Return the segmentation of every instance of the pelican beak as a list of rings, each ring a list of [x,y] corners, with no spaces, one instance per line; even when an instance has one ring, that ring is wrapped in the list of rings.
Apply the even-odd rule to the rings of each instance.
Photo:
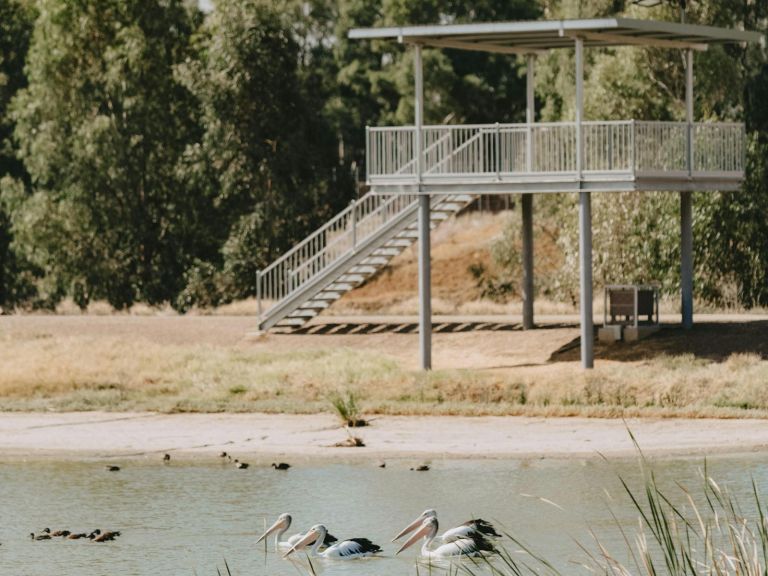
[[[319,535],[313,528],[299,541],[289,550],[283,555],[283,559],[287,557],[295,551],[301,549],[315,541]]]
[[[427,523],[425,523],[404,543],[396,553],[396,555],[411,546],[429,533],[431,526]],[[410,530],[406,529],[403,533]],[[412,528],[409,526],[411,530]]]
[[[279,520],[274,523],[265,533],[260,536],[256,542],[256,544],[260,543],[263,540],[278,530],[285,527],[287,522],[283,519],[284,520]]]
[[[393,538],[391,542],[395,542],[406,534],[407,534],[419,527],[425,519],[423,515],[422,515],[417,518]]]

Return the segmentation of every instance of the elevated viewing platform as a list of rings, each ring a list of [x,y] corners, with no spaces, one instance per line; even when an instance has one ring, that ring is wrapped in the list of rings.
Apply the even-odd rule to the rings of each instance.
[[[693,191],[737,191],[745,176],[746,133],[743,123],[696,122],[694,100],[694,54],[717,44],[763,42],[761,33],[708,26],[618,18],[599,19],[449,24],[352,29],[347,36],[352,39],[399,42],[412,48],[414,89],[413,126],[366,128],[366,173],[371,192],[357,199],[331,220],[257,274],[260,329],[296,329],[320,313],[346,293],[381,271],[394,257],[416,242],[418,255],[419,333],[420,364],[423,369],[431,369],[431,263],[430,230],[460,212],[482,194],[520,194],[522,328],[534,329],[534,198],[537,193],[577,192],[578,200],[579,260],[580,344],[582,367],[593,367],[592,192],[664,191],[680,195],[680,324],[687,329],[693,327]],[[422,52],[424,48],[462,50],[511,55],[524,60],[526,73],[525,124],[426,125]],[[593,121],[585,119],[584,77],[585,49],[618,46],[652,47],[678,51],[671,59],[681,56],[685,74],[684,118],[677,122],[637,120]],[[536,123],[535,66],[537,56],[555,49],[573,49],[575,90],[573,122]]]
[[[744,177],[746,134],[742,123],[653,122],[629,120],[625,121],[598,121],[550,123],[422,126],[421,173],[417,174],[415,126],[367,128],[367,181],[374,191],[380,193],[453,193],[459,190],[469,193],[549,192],[663,190],[737,190]],[[579,147],[583,156],[582,162],[578,163]],[[582,146],[577,146],[580,129]]]

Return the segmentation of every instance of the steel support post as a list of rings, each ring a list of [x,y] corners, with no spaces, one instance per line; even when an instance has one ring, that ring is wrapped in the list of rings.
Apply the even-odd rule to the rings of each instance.
[[[681,246],[681,308],[682,324],[685,330],[693,327],[693,238],[692,215],[692,195],[690,191],[680,192]],[[686,119],[688,126],[688,163],[689,175],[692,176],[694,169],[694,105],[693,88],[694,84],[693,63],[693,50],[688,49],[686,53]]]
[[[522,289],[523,303],[523,329],[530,329],[534,327],[534,264],[533,231],[533,194],[528,193],[524,193],[521,198],[522,226],[522,253],[523,275]]]
[[[533,194],[523,193],[521,200],[522,224],[522,257],[523,271],[522,286],[523,308],[523,329],[530,329],[534,327],[534,270],[533,219]],[[527,104],[526,111],[526,121],[528,125],[527,136],[527,169],[530,173],[533,168],[533,135],[531,127],[535,120],[535,94],[534,90],[535,68],[535,55],[529,53],[526,57],[526,100]]]
[[[592,245],[591,212],[591,198],[590,193],[581,191],[579,198],[579,248],[580,270],[580,313],[581,335],[581,357],[582,367],[589,369],[594,367],[594,361],[593,342],[594,338],[593,321]],[[575,41],[576,55],[576,157],[576,167],[580,180],[583,172],[583,134],[582,130],[583,114],[583,39],[577,37]]]
[[[431,357],[431,338],[432,334],[431,311],[431,257],[430,234],[430,196],[425,194],[419,196],[418,225],[418,240],[419,244],[418,259],[419,322],[420,365],[423,370],[430,370],[432,366]],[[417,180],[420,185],[423,169],[422,152],[423,100],[423,81],[422,48],[418,43],[414,48],[414,76],[415,84],[414,121],[414,147],[416,174]]]
[[[432,333],[431,312],[431,297],[430,234],[430,198],[427,194],[419,196],[418,230],[419,254],[419,272],[418,277],[419,299],[419,325],[421,369],[426,370],[431,370],[431,337]]]
[[[692,193],[688,191],[680,192],[681,243],[681,302],[682,324],[685,329],[690,329],[693,325],[693,238],[692,215]]]
[[[580,270],[580,313],[581,335],[581,360],[583,368],[593,368],[594,364],[593,342],[594,338],[593,319],[592,253],[591,206],[591,196],[589,192],[580,192],[579,203],[579,248]]]

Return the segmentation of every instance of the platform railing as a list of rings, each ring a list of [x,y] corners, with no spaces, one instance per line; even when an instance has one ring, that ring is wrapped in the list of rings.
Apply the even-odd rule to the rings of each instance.
[[[743,123],[716,123],[650,122],[629,120],[584,122],[582,126],[583,171],[586,176],[596,173],[616,173],[630,176],[697,175],[719,175],[743,172],[745,163],[745,133]],[[574,122],[555,123],[423,126],[423,179],[450,179],[477,176],[500,179],[518,176],[575,174],[577,169],[577,130]],[[368,180],[372,183],[389,179],[414,180],[414,133],[413,127],[392,128],[370,128],[368,135]]]

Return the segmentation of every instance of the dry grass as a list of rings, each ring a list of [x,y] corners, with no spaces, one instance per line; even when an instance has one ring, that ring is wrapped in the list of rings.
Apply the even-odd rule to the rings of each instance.
[[[116,410],[313,412],[330,411],[328,399],[330,393],[353,394],[364,414],[523,414],[530,415],[739,417],[768,416],[768,362],[756,354],[734,354],[722,362],[698,359],[692,355],[664,356],[637,362],[601,362],[593,372],[581,372],[573,362],[555,362],[523,369],[505,370],[437,370],[427,374],[403,368],[399,361],[377,352],[332,346],[294,351],[274,351],[196,344],[167,344],[123,337],[36,337],[4,339],[0,348],[0,410]]]

